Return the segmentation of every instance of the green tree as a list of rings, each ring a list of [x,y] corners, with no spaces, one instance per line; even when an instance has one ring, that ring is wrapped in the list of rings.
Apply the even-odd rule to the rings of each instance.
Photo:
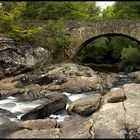
[[[56,59],[60,54],[61,53],[66,49],[68,48],[71,43],[72,39],[65,33],[63,21],[59,20],[58,21],[50,20],[47,25],[44,29],[42,33],[40,34],[43,34],[44,38],[46,38],[45,41],[45,43],[49,50],[52,51],[53,57]]]
[[[139,19],[140,17],[140,2],[135,2],[129,1],[131,2],[126,1],[128,2],[124,1],[126,2],[122,1],[116,1],[113,5],[108,7],[104,10],[103,9],[102,16],[103,14],[102,18],[107,19]]]
[[[117,19],[135,19],[140,18],[140,2],[116,2],[115,5],[114,11],[113,11],[116,16]]]
[[[114,10],[114,5],[110,6],[107,7],[107,8],[103,10],[102,15],[102,19],[115,19],[116,17],[115,18],[115,13],[113,12]]]
[[[28,2],[26,6],[26,8],[24,12],[23,13],[23,18],[26,19],[40,19],[51,20],[68,19],[94,19],[98,18],[100,12],[100,8],[96,6],[96,3],[94,2]]]
[[[130,46],[129,48],[123,48],[121,55],[122,55],[121,58],[123,62],[123,63],[136,64],[140,64],[140,50],[136,48],[134,48]]]
[[[31,42],[29,41],[33,40],[33,35],[38,33],[38,32],[42,31],[42,28],[40,27],[34,29],[30,29],[26,30],[22,29],[19,24],[17,24],[16,20],[20,18],[21,18],[22,13],[24,10],[26,6],[26,2],[9,2],[11,3],[7,2],[3,2],[2,5],[2,7],[0,9],[0,23],[1,33],[3,33],[13,38],[14,40],[22,42],[24,41],[25,42]]]

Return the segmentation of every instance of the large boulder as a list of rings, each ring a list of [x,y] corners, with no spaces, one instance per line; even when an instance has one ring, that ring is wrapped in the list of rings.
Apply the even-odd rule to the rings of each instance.
[[[8,133],[7,131],[7,135],[3,135],[6,136],[1,138],[28,138],[46,138],[44,139],[53,138],[57,138],[61,139],[70,138],[94,138],[94,134],[95,133],[91,132],[91,128],[93,125],[93,121],[89,119],[80,117],[69,121],[64,121],[66,122],[58,124],[54,121],[56,120],[48,119],[32,120],[28,121],[24,121],[18,122],[16,127],[18,128],[17,130],[13,129],[12,133]]]
[[[128,76],[134,78],[137,83],[140,83],[140,71],[134,71],[136,72],[132,72],[128,74]]]
[[[106,103],[102,105],[99,111],[92,114],[92,116],[94,123],[95,137],[96,138],[140,138],[140,114],[140,84],[125,84],[122,89],[123,90],[126,97],[126,100],[122,101],[124,102],[110,103]],[[120,92],[120,89],[118,89],[118,92]]]
[[[10,118],[15,117],[16,117],[14,114],[9,111],[5,109],[0,108],[0,116],[12,117]]]
[[[80,118],[73,119],[68,121],[63,122],[65,123],[60,124],[61,137],[59,138],[66,139],[90,139],[94,138],[94,134],[95,135],[93,131],[91,131],[91,129],[94,124],[92,120],[88,118],[84,118],[80,117]]]
[[[28,138],[26,139],[31,138],[48,138],[46,139],[51,138],[59,138],[60,132],[58,128],[56,128],[57,124],[56,120],[52,119],[36,119],[38,120],[33,120],[21,121],[17,123],[17,125],[19,129],[18,128],[15,132],[13,129],[13,133],[9,133],[9,135],[5,135],[5,138],[25,138],[23,139]]]
[[[57,123],[55,119],[51,119],[47,118],[48,119],[43,119],[31,120],[23,121],[19,121],[18,124],[21,128],[33,130],[34,129],[39,130],[44,129],[48,129],[55,128],[57,124]]]
[[[22,88],[29,85],[33,84],[46,85],[52,82],[53,82],[52,78],[46,75],[27,75],[27,74],[23,76],[18,79],[15,79],[18,81],[16,85],[14,86],[17,88]]]
[[[10,122],[0,125],[0,137],[3,138],[65,138],[119,138],[124,138],[122,139],[129,138],[140,138],[140,88],[140,84],[136,84],[132,83],[134,84],[126,84],[120,89],[116,89],[116,93],[121,91],[122,89],[126,97],[125,101],[111,103],[105,102],[102,105],[99,110],[98,110],[88,117],[81,117],[79,116],[70,120],[67,120],[63,122],[59,122],[59,124],[56,120],[48,119],[30,120],[18,122],[19,123],[11,122]],[[42,113],[43,110],[42,110],[38,113]]]
[[[8,124],[6,125],[6,124],[2,127],[1,128],[0,126],[0,130],[4,131],[4,130],[6,131],[6,127],[8,131],[9,132],[2,132],[4,133],[1,138],[9,138],[7,139],[12,138],[12,139],[15,138],[20,138],[18,139],[25,138],[23,139],[28,138],[26,139],[31,138],[59,138],[59,133],[60,133],[58,128],[54,128],[56,127],[56,121],[51,119],[39,119],[41,120],[36,120],[22,121],[17,123],[13,123],[15,127],[13,130],[11,125],[8,129]],[[2,128],[4,127],[5,125],[5,128]]]
[[[7,37],[3,35],[0,35],[0,70],[0,78],[2,78],[6,76],[18,74],[25,71],[32,69],[35,65],[42,62],[46,62],[49,58],[49,54],[48,50],[43,49],[45,48],[40,48],[34,49],[28,44],[21,44],[16,42],[10,38]]]
[[[126,98],[126,96],[122,88],[115,88],[111,89],[109,93],[108,93],[103,96],[104,101],[108,101],[106,102],[110,103],[123,102]]]
[[[30,90],[30,86],[31,87],[38,89],[35,91],[34,89],[34,92],[40,93],[39,90],[39,89],[44,88],[47,90],[53,91],[57,91],[75,93],[79,93],[89,91],[100,91],[102,88],[102,83],[100,77],[91,69],[87,67],[76,64],[70,63],[64,63],[62,64],[52,65],[45,68],[45,71],[38,71],[38,70],[32,74],[21,74],[16,76],[10,77],[0,80],[0,93],[1,97],[12,95],[16,96],[17,95],[23,95],[22,92],[23,94],[25,90],[23,89],[27,89],[26,91]]]
[[[77,76],[69,78],[68,81],[61,86],[61,89],[66,92],[75,93],[88,92],[86,91],[99,90],[100,88],[100,84],[98,83],[99,81],[97,76],[95,75],[91,77],[79,76]]]
[[[9,122],[5,123],[1,125],[0,126],[0,138],[5,138],[9,135],[16,131],[20,130],[20,126],[16,123],[18,122]]]
[[[101,95],[99,94],[94,94],[96,95],[91,95],[78,99],[70,104],[67,110],[70,111],[71,111],[78,114],[83,116],[88,115],[90,115],[99,108],[100,103],[101,99]]]
[[[125,111],[123,107],[123,105],[120,101],[120,103],[108,103],[103,105],[98,112],[93,113],[92,116],[94,123],[94,129],[96,133],[95,134],[95,138],[125,138],[125,132],[126,134],[125,125]]]
[[[65,92],[78,93],[82,92],[89,91],[101,90],[102,88],[101,80],[96,73],[96,72],[91,69],[91,68],[72,63],[62,63],[60,64],[48,67],[46,71],[48,72],[46,74],[53,79],[53,83],[48,84],[46,87],[49,90],[59,90]]]
[[[51,129],[44,129],[38,130],[34,129],[34,130],[25,129],[17,131],[6,137],[6,138],[11,139],[15,138],[16,139],[31,139],[29,138],[36,139],[40,139],[38,138],[43,139],[43,138],[46,139],[46,138],[49,139],[49,138],[52,139],[59,138],[59,133],[60,133],[58,128],[55,128]]]
[[[63,94],[59,93],[55,92],[57,93],[53,93],[54,92],[50,93],[47,93],[45,96],[45,98],[43,98],[44,102],[43,104],[33,109],[22,116],[21,119],[24,120],[40,119],[42,119],[49,116],[50,115],[58,111],[60,111],[64,109],[65,109],[67,101],[67,96]]]

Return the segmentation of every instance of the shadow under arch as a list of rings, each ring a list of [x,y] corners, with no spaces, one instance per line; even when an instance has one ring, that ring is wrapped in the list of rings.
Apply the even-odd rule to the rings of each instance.
[[[101,37],[108,37],[121,36],[128,38],[134,41],[136,41],[140,46],[140,41],[135,38],[125,34],[119,33],[106,33],[108,34],[103,34],[96,36],[93,37],[87,40],[79,46],[77,50],[73,56],[71,60],[74,62],[77,62],[76,57],[77,55],[78,57],[78,55],[83,48],[87,46],[85,45],[87,45],[94,40],[95,40]]]

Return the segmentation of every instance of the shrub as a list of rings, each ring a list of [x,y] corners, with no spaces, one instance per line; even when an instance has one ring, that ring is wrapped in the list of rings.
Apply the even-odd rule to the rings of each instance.
[[[134,48],[130,46],[129,48],[123,48],[122,52],[121,53],[121,58],[123,62],[123,63],[134,64],[140,63],[140,50],[138,48]]]
[[[56,59],[60,54],[61,53],[70,46],[71,42],[72,42],[72,38],[69,37],[71,36],[66,35],[65,29],[64,27],[64,23],[60,20],[50,20],[47,25],[48,26],[44,27],[44,29],[42,33],[40,34],[43,34],[46,39],[45,38],[46,44],[46,45],[49,49],[50,51],[51,49],[54,58]]]

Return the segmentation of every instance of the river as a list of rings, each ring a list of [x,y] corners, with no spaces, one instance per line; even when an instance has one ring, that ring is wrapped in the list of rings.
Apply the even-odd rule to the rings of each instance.
[[[1,124],[8,121],[20,121],[22,115],[23,115],[34,108],[41,105],[43,102],[43,100],[39,99],[38,100],[22,102],[18,100],[14,97],[10,96],[4,99],[0,100],[0,124]],[[114,83],[111,89],[109,90],[113,90],[117,89],[127,83],[133,83],[134,81],[133,79],[128,76],[125,72],[120,72],[119,75],[118,81]],[[61,111],[54,114],[50,115],[50,118],[54,118],[59,122],[61,122],[66,120],[71,119],[74,117],[78,117],[78,115],[76,114],[69,114],[66,110],[68,108],[69,104],[70,103],[68,103],[65,110]],[[73,94],[64,92],[61,94],[65,94],[68,98],[70,101],[74,101],[78,99],[87,96],[92,94],[89,92],[87,92],[79,94]],[[15,115],[13,116],[8,112],[6,112],[9,111]],[[8,111],[4,111],[6,110],[7,110]],[[3,108],[4,110],[2,110]]]

